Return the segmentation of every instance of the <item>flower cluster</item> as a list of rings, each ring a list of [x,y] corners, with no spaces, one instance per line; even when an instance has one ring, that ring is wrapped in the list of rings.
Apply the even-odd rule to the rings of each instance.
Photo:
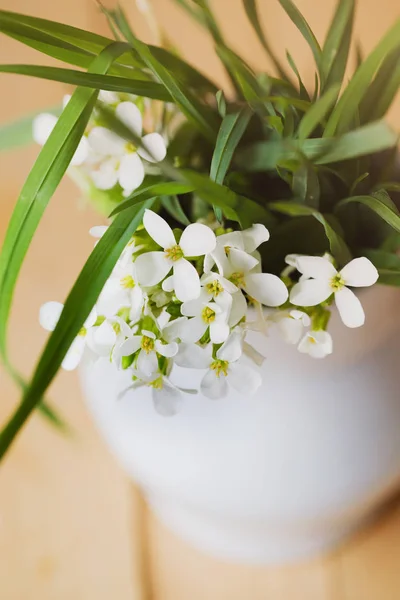
[[[127,197],[142,184],[146,173],[154,163],[160,162],[165,158],[167,150],[166,146],[167,138],[166,131],[143,134],[143,117],[146,107],[143,98],[101,90],[99,94],[99,103],[105,106],[114,113],[116,118],[127,127],[138,141],[137,145],[124,139],[105,125],[101,112],[95,108],[86,131],[79,144],[70,164],[74,167],[79,167],[81,173],[87,177],[97,190],[111,190],[117,187],[121,192],[122,196]],[[50,113],[41,113],[33,122],[33,138],[39,145],[44,145],[51,133],[57,121],[57,117]],[[68,103],[71,96],[64,96],[64,108]],[[164,104],[164,110],[169,111],[169,104]],[[153,125],[160,122],[160,118],[155,118]]]
[[[288,266],[280,277],[262,271],[258,247],[269,239],[269,233],[263,224],[255,224],[245,231],[214,230],[203,223],[192,223],[183,230],[173,230],[161,216],[150,210],[145,210],[143,223],[121,255],[95,306],[64,359],[63,367],[70,370],[77,367],[86,346],[98,357],[111,361],[117,369],[130,369],[132,376],[132,387],[151,386],[155,408],[163,415],[175,415],[182,401],[183,392],[196,394],[196,390],[182,390],[172,383],[170,376],[174,366],[205,370],[199,390],[206,398],[217,399],[227,395],[230,387],[246,394],[254,393],[262,383],[259,366],[265,358],[245,340],[249,331],[265,335],[271,327],[276,327],[286,341],[297,345],[299,351],[316,358],[323,358],[332,352],[332,339],[327,330],[331,303],[335,302],[344,324],[350,327],[358,327],[364,323],[364,314],[359,300],[348,287],[370,286],[376,282],[379,274],[367,258],[354,259],[338,273],[329,255],[323,257],[292,255],[287,257]],[[60,303],[50,302],[41,307],[40,322],[48,331],[55,328],[63,308]],[[102,237],[106,227],[95,227],[90,232],[95,237]]]

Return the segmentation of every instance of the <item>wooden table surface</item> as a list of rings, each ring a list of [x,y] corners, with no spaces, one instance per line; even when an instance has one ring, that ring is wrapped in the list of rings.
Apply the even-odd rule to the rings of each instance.
[[[60,373],[50,391],[51,399],[72,427],[73,433],[70,437],[61,436],[47,425],[39,415],[34,416],[0,468],[0,600],[109,600],[146,600],[150,597],[158,600],[400,600],[400,510],[396,503],[373,525],[329,557],[293,567],[255,568],[224,564],[202,555],[173,536],[149,513],[138,493],[126,479],[109,455],[86,413],[75,374]],[[17,291],[10,330],[10,347],[15,361],[26,375],[30,373],[46,336],[38,324],[37,315],[40,304],[49,299],[63,300],[93,243],[87,234],[89,227],[100,222],[98,217],[84,206],[71,182],[65,180],[50,204],[28,256]],[[29,111],[57,103],[66,89],[62,85],[1,74],[0,123]],[[164,27],[192,61],[224,79],[207,38],[176,9],[171,7],[171,0],[153,0]],[[92,0],[0,0],[0,8],[34,14],[105,32],[105,26]],[[3,236],[19,190],[37,154],[36,148],[0,155],[0,240]],[[364,48],[370,48],[400,13],[399,0],[360,0],[356,30]],[[231,42],[259,67],[263,64],[263,56],[240,12],[240,0],[214,0],[214,5]],[[263,13],[266,29],[274,46],[284,40],[301,68],[310,72],[311,58],[296,32],[286,20],[276,0],[263,1]],[[323,33],[328,23],[333,0],[297,0],[317,32]],[[51,62],[12,41],[0,37],[0,62]],[[0,422],[4,421],[18,400],[18,391],[5,374],[0,372]],[[148,40],[149,34],[142,17],[135,12],[132,0],[126,0],[138,29]],[[398,102],[390,114],[392,124],[400,126],[400,108]]]

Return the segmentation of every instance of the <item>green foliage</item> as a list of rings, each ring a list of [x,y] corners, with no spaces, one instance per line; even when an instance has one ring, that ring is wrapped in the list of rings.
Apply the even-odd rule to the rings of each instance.
[[[369,257],[379,269],[382,284],[400,285],[400,263],[396,253],[400,246],[399,182],[396,161],[398,135],[383,120],[400,87],[400,20],[396,22],[368,56],[359,55],[357,69],[347,84],[344,79],[351,44],[356,1],[339,0],[325,40],[321,45],[293,0],[278,0],[312,51],[316,73],[314,90],[308,90],[288,47],[288,66],[280,63],[261,23],[256,0],[242,0],[247,18],[277,75],[257,71],[227,45],[223,32],[207,0],[172,0],[211,35],[217,53],[232,82],[234,97],[225,94],[205,75],[169,49],[146,44],[136,36],[122,9],[103,10],[118,41],[57,22],[0,10],[0,32],[64,64],[60,66],[0,65],[1,78],[14,73],[78,86],[38,158],[22,190],[10,222],[0,258],[0,357],[24,392],[22,402],[0,436],[0,457],[4,454],[33,409],[38,406],[72,342],[91,309],[124,246],[141,223],[144,207],[152,206],[183,226],[199,216],[207,218],[213,209],[218,219],[235,228],[263,222],[272,233],[263,261],[265,268],[279,274],[287,252],[319,254],[330,249],[340,266],[361,253]],[[118,121],[112,111],[95,104],[99,89],[149,98],[157,104],[171,102],[180,113],[181,125],[173,130],[166,159],[158,165],[159,176],[148,175],[141,187],[125,199],[118,188],[102,194],[102,205],[112,208],[112,225],[92,253],[68,297],[60,322],[50,337],[29,385],[25,383],[12,365],[7,348],[7,327],[14,290],[22,263],[41,218],[69,164],[95,107],[105,124],[133,144],[141,143],[124,124]],[[0,126],[0,150],[8,150],[30,141],[33,114],[20,122]],[[61,424],[60,418],[42,403],[42,411],[54,422]]]

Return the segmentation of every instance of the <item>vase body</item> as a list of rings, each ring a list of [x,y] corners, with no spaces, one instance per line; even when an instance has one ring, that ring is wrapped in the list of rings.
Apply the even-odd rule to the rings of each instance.
[[[226,560],[256,563],[286,562],[304,558],[327,550],[364,522],[395,489],[400,482],[400,386],[399,363],[400,339],[400,291],[377,285],[360,295],[366,314],[366,326],[354,330],[346,329],[334,311],[329,328],[334,340],[334,353],[321,361],[301,354],[272,333],[266,340],[254,339],[255,344],[267,358],[262,368],[264,384],[255,396],[245,397],[233,391],[225,399],[213,401],[199,395],[186,397],[182,411],[175,417],[165,418],[155,412],[148,387],[129,392],[120,400],[118,396],[130,383],[129,373],[116,371],[107,361],[94,364],[87,358],[81,369],[82,383],[90,411],[111,449],[128,473],[141,487],[157,516],[178,535],[204,551]],[[174,374],[176,382],[192,388],[199,383],[203,372],[178,369]]]

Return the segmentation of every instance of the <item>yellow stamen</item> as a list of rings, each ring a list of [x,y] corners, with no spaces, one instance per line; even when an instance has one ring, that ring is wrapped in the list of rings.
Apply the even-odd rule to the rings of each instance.
[[[207,284],[206,287],[207,292],[211,295],[216,296],[217,296],[224,291],[224,289],[220,282],[218,280],[214,280],[214,281]]]
[[[141,344],[141,348],[148,354],[154,350],[154,339],[144,335],[142,338]]]
[[[215,313],[210,307],[206,306],[202,311],[202,318],[204,322],[208,324],[212,323],[215,319]]]
[[[172,261],[176,261],[180,259],[184,256],[182,251],[179,245],[175,245],[175,246],[165,250],[166,257]]]
[[[221,360],[217,359],[210,365],[210,368],[216,373],[217,377],[220,377],[222,373],[222,375],[227,376],[228,372],[229,363],[226,361]]]

